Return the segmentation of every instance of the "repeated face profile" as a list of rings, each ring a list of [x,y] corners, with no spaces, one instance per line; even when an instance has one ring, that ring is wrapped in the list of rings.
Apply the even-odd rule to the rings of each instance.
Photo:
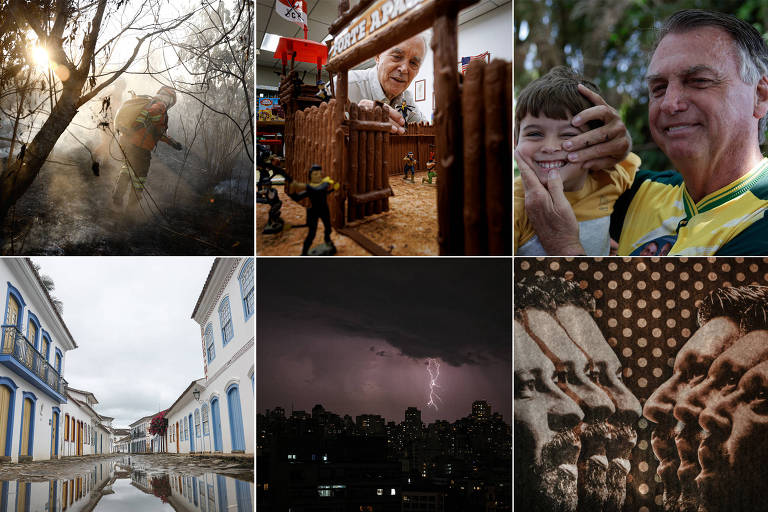
[[[516,287],[515,362],[515,408],[516,506],[542,510],[621,510],[626,496],[626,478],[631,466],[629,458],[637,438],[634,426],[640,414],[640,403],[621,380],[621,365],[589,313],[589,297],[571,283],[558,278],[537,280],[535,284],[521,283]],[[523,363],[534,359],[549,362],[546,367],[548,371],[540,373],[542,390],[556,387],[560,392],[554,420],[546,425],[556,443],[537,449],[536,434],[543,424],[537,428],[530,415],[523,412],[538,408],[540,416],[545,408],[544,397],[534,392],[520,394],[526,373]],[[579,414],[569,413],[569,424],[578,418],[577,424],[568,428],[560,418],[560,411],[575,409]],[[536,498],[533,503],[525,502],[527,496]],[[553,445],[559,447],[561,454],[552,450]],[[525,467],[534,467],[534,471],[526,473]]]
[[[637,439],[634,427],[641,413],[638,400],[623,382],[621,363],[592,318],[590,300],[576,285],[558,278],[538,277],[516,284],[514,355],[515,389],[515,506],[528,510],[577,511],[622,511],[626,497],[627,475],[631,468],[631,452]],[[763,489],[768,477],[768,287],[746,286],[715,289],[699,303],[698,328],[675,356],[672,376],[654,391],[643,406],[642,415],[655,424],[650,446],[659,462],[657,472],[664,487],[663,509],[671,512],[768,511]]]
[[[699,313],[699,328],[677,354],[672,375],[646,401],[643,412],[645,417],[656,424],[652,437],[652,448],[660,463],[657,471],[664,485],[664,508],[671,511],[765,510],[766,506],[759,490],[768,475],[761,458],[768,453],[759,437],[760,416],[747,413],[759,409],[759,400],[741,391],[746,386],[760,395],[760,367],[768,358],[768,334],[765,315],[768,287],[751,286],[747,287],[716,289],[704,300]],[[748,396],[750,401],[745,408],[739,408]]]

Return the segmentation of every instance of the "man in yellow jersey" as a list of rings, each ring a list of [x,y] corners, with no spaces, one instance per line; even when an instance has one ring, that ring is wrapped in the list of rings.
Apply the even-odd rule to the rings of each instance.
[[[674,164],[676,171],[657,172],[639,171],[632,186],[616,203],[611,220],[611,234],[618,242],[618,253],[622,255],[743,255],[768,254],[768,220],[764,215],[768,208],[768,159],[763,158],[759,145],[764,139],[768,109],[768,47],[757,30],[742,20],[726,14],[699,10],[683,10],[672,15],[661,28],[646,76],[649,93],[649,121],[653,139]],[[539,233],[546,233],[542,244],[550,255],[571,255],[584,254],[578,239],[578,225],[555,174],[546,188],[536,185],[529,170],[522,168],[522,178],[535,189],[525,203],[534,205],[538,213],[531,220]]]

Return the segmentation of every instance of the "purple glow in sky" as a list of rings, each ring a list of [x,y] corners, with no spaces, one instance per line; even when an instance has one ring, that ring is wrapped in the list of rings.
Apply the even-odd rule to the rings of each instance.
[[[474,400],[485,400],[509,422],[511,418],[511,261],[500,259],[361,259],[311,260],[282,258],[257,260],[257,411],[283,406],[290,415],[290,409],[310,411],[316,403],[340,415],[381,414],[388,420],[403,421],[405,408],[413,405],[422,411],[422,420],[428,423],[440,418],[451,421],[469,415]],[[440,363],[438,411],[428,406],[430,377],[427,366],[430,357]]]

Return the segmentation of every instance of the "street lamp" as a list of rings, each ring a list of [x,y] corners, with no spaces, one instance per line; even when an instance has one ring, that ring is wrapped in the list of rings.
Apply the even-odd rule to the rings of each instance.
[[[196,387],[193,391],[193,395],[196,401],[199,401],[200,393],[200,392]]]

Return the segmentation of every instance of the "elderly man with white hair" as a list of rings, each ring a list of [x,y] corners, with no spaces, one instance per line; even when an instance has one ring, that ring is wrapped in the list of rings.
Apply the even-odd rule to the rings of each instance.
[[[376,66],[363,70],[352,70],[348,72],[348,96],[350,101],[357,103],[360,108],[374,108],[376,100],[382,102],[389,113],[392,133],[404,133],[405,120],[409,123],[427,121],[415,106],[413,97],[407,88],[417,75],[427,51],[427,38],[423,33],[404,41],[376,56]],[[396,109],[402,105],[403,100],[408,108],[406,118]]]

